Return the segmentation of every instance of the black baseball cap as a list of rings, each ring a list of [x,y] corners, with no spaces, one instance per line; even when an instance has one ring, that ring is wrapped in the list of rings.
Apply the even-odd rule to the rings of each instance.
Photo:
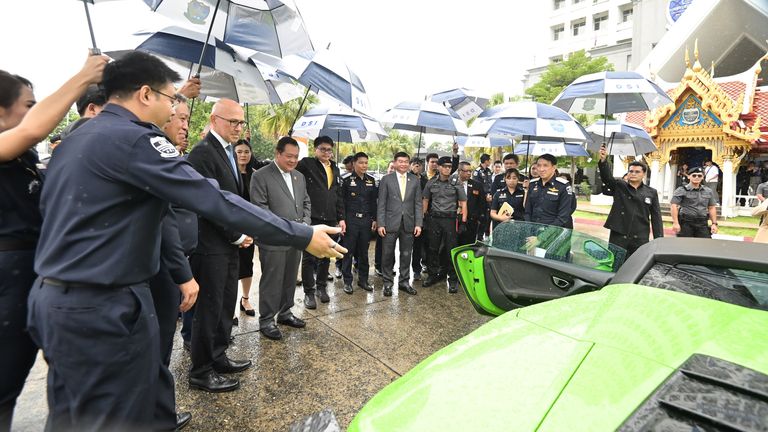
[[[693,167],[695,168],[691,168],[688,170],[688,174],[701,173],[703,174],[704,172],[702,168],[700,167]]]
[[[438,165],[442,166],[443,165],[448,164],[452,164],[452,158],[448,156],[443,156],[438,159]]]

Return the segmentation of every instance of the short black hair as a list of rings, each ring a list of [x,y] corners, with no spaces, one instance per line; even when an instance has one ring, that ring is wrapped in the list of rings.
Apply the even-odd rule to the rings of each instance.
[[[634,167],[632,166],[639,167],[642,169],[643,173],[645,173],[647,172],[647,168],[645,164],[644,163],[640,161],[635,160],[631,162],[630,162],[628,166],[629,167]]]
[[[357,162],[360,158],[364,158],[368,159],[369,158],[367,154],[363,152],[358,152],[352,156],[349,157],[351,157],[353,162]]]
[[[314,139],[314,148],[316,148],[322,144],[328,144],[332,146],[332,147],[335,145],[332,139],[328,136],[324,135],[325,136],[320,136]]]
[[[496,160],[492,163],[495,165],[498,165],[496,164],[501,165],[502,163],[502,161],[500,160]]]
[[[415,157],[410,160],[410,164],[415,164],[422,165],[424,164],[422,159],[417,157]]]
[[[288,136],[284,136],[279,139],[276,146],[276,150],[278,153],[282,153],[285,149],[286,145],[293,145],[299,147],[299,145],[297,141],[293,138]]]
[[[402,158],[402,157],[406,158],[410,160],[410,157],[407,152],[401,151],[397,152],[396,152],[393,157],[393,161],[397,160],[398,158]]]
[[[459,163],[459,167],[464,166],[470,166],[471,168],[471,163],[467,161],[462,161]]]
[[[430,163],[428,162],[432,159],[439,159],[439,157],[437,153],[430,153],[426,155],[425,158],[426,163]]]
[[[518,180],[522,179],[522,177],[520,173],[517,169],[513,168],[510,168],[505,171],[504,177],[505,179],[511,175],[513,175],[514,174],[517,178]]]
[[[126,95],[134,92],[145,85],[154,89],[181,80],[180,75],[165,64],[161,59],[140,51],[132,51],[117,60],[107,64],[104,70],[102,84],[105,98],[108,99],[115,95]]]
[[[21,90],[23,86],[28,86],[31,90],[33,87],[30,81],[20,76],[11,74],[3,70],[0,70],[0,107],[9,108],[17,101],[21,94]]]
[[[544,153],[546,154],[540,155],[537,159],[537,161],[541,159],[548,161],[554,166],[557,166],[557,158],[553,155],[548,153]]]
[[[490,160],[491,158],[492,157],[488,154],[485,154],[485,153],[480,156],[480,162],[483,163]]]
[[[511,159],[515,161],[515,162],[519,164],[519,156],[513,153],[507,153],[503,158],[504,161],[510,160]]]
[[[84,115],[87,108],[91,103],[98,106],[102,106],[106,104],[106,98],[102,89],[95,85],[90,85],[85,92],[76,102],[77,113],[78,112],[80,116]]]
[[[342,162],[343,165],[347,165],[349,163],[353,163],[355,159],[355,156],[353,155],[349,155],[345,157]]]

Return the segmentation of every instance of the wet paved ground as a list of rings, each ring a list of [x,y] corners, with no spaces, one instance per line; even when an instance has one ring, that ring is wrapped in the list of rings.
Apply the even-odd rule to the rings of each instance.
[[[258,318],[239,314],[240,325],[234,328],[235,342],[227,352],[232,359],[253,359],[254,367],[240,374],[241,387],[238,391],[222,394],[212,394],[187,388],[187,379],[190,363],[188,354],[183,350],[178,332],[172,359],[172,371],[177,380],[177,403],[180,411],[192,411],[193,419],[186,431],[285,431],[293,422],[325,408],[333,409],[341,426],[345,428],[360,408],[377,392],[431,354],[474,330],[489,319],[474,312],[463,293],[448,295],[445,284],[422,289],[419,281],[413,285],[419,292],[415,297],[396,291],[390,299],[382,295],[380,277],[372,276],[376,291],[369,293],[357,288],[352,296],[343,293],[340,279],[329,285],[330,304],[318,304],[318,309],[311,311],[303,309],[303,291],[297,288],[294,313],[307,321],[306,329],[294,329],[282,326],[283,341],[271,341],[258,333]],[[13,431],[43,431],[47,407],[45,399],[46,364],[39,356],[17,406]],[[600,226],[577,221],[576,230],[606,239],[609,232]],[[256,285],[251,292],[251,305],[258,306],[258,290]],[[259,266],[256,258],[254,281],[258,280]]]

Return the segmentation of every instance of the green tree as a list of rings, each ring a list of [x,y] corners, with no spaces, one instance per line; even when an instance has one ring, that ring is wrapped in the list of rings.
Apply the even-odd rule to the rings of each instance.
[[[589,58],[583,49],[570,54],[567,60],[560,62],[550,64],[545,72],[542,76],[540,81],[525,91],[526,94],[533,97],[535,101],[550,104],[560,92],[577,78],[587,74],[605,71],[613,71],[613,65],[604,57]]]
[[[191,116],[190,116],[188,133],[190,145],[188,152],[202,137],[202,131],[204,130],[205,126],[209,124],[211,111],[214,103],[212,102],[204,102],[196,99],[193,106],[193,101],[189,101],[188,105],[191,111]]]
[[[250,111],[251,117],[251,122],[257,124],[261,132],[265,137],[277,139],[282,136],[286,135],[292,127],[295,120],[306,112],[319,102],[318,97],[310,92],[301,108],[301,112],[297,115],[302,99],[295,99],[279,105],[274,105],[260,106]]]
[[[75,121],[79,119],[79,115],[77,111],[72,107],[68,112],[66,116],[62,119],[49,136],[57,135],[61,133],[68,125]]]

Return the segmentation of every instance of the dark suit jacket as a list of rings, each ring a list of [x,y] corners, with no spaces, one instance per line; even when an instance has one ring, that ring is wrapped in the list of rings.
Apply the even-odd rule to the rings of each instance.
[[[312,212],[311,218],[315,221],[322,222],[333,223],[344,220],[344,210],[341,190],[340,173],[336,164],[332,161],[330,162],[333,174],[333,182],[329,190],[327,175],[325,168],[317,158],[313,157],[308,157],[299,161],[296,169],[303,174],[306,182],[306,188],[312,204],[311,208]]]
[[[405,200],[401,198],[397,173],[393,172],[382,177],[379,187],[377,214],[377,223],[389,232],[397,232],[403,224],[406,231],[413,231],[416,226],[423,227],[422,197],[421,180],[415,175],[408,171],[405,195]]]
[[[625,235],[637,235],[642,238],[647,238],[650,229],[649,218],[652,226],[652,233],[654,238],[663,237],[663,226],[657,190],[643,184],[636,190],[624,180],[617,180],[613,178],[610,165],[606,162],[599,162],[598,166],[602,182],[608,186],[608,190],[602,190],[607,195],[613,195],[614,201],[604,226],[610,230]]]
[[[305,180],[303,174],[295,170],[290,173],[291,177],[294,195],[292,196],[276,164],[273,162],[257,171],[252,175],[250,183],[250,198],[252,203],[275,214],[280,217],[292,221],[310,225],[311,204],[306,189]],[[259,248],[267,250],[290,250],[289,246],[271,246],[257,242]]]
[[[485,214],[488,208],[482,184],[473,179],[469,179],[468,181],[466,193],[467,197],[467,202],[468,220],[480,220],[485,218]]]
[[[188,162],[204,177],[215,180],[221,189],[242,196],[240,176],[236,176],[229,161],[228,156],[221,144],[212,134],[208,133],[205,138],[196,144],[188,156]],[[231,243],[236,241],[241,237],[241,233],[227,229],[216,223],[201,217],[199,219],[197,253],[206,254],[215,254],[228,253],[238,247]]]

